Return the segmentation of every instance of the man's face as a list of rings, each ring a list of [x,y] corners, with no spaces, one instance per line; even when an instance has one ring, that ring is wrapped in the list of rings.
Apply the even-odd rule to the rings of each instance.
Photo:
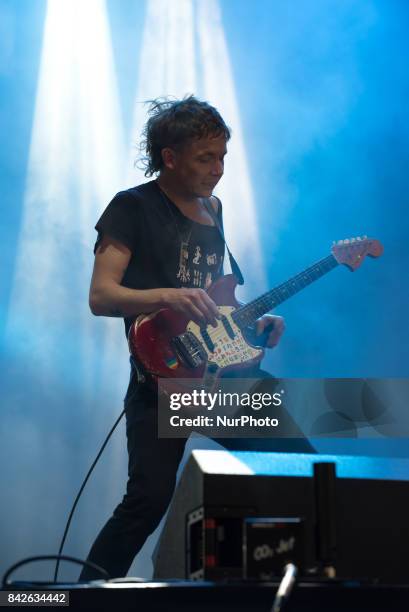
[[[191,197],[209,197],[222,176],[224,171],[224,157],[227,152],[225,135],[214,137],[210,136],[203,138],[194,140],[186,144],[179,151],[173,151],[173,165],[172,172],[174,181],[178,182],[179,188]]]

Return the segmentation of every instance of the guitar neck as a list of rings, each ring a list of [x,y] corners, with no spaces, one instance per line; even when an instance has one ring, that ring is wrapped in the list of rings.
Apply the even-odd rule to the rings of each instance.
[[[331,254],[308,268],[249,303],[237,309],[232,315],[235,321],[240,328],[244,328],[250,326],[260,317],[273,309],[327,273],[338,265],[338,263],[334,256]]]

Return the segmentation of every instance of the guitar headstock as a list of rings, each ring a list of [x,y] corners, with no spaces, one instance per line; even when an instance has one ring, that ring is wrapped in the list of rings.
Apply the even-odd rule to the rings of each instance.
[[[353,271],[359,267],[366,256],[375,257],[379,257],[383,252],[383,246],[378,240],[369,238],[366,236],[337,241],[333,245],[331,251],[333,255],[339,264],[345,264]]]

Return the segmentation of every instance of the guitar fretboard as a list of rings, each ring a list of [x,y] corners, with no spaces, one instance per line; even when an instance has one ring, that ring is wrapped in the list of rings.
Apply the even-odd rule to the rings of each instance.
[[[262,295],[253,301],[237,309],[232,315],[233,319],[240,328],[244,328],[253,324],[257,319],[300,291],[301,290],[327,273],[338,265],[338,263],[334,256],[331,254],[288,280]]]

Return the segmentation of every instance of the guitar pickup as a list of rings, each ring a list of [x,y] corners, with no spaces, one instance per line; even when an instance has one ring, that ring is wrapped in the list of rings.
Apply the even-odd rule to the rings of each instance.
[[[232,339],[236,338],[235,337],[235,334],[233,329],[229,321],[225,315],[221,315],[221,320],[229,337]]]
[[[215,348],[215,345],[210,337],[206,327],[202,327],[204,328],[200,328],[200,331],[203,339],[209,351],[209,352],[213,353]]]

